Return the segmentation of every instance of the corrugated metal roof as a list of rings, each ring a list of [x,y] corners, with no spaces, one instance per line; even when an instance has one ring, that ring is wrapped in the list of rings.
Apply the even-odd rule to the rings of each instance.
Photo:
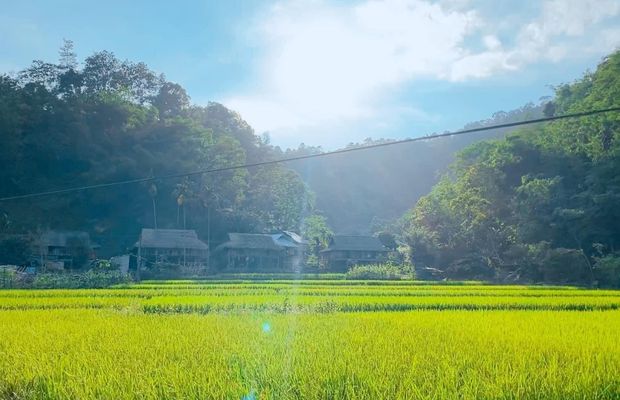
[[[229,233],[229,241],[221,245],[220,247],[227,248],[240,248],[257,249],[276,250],[280,250],[283,248],[276,244],[272,235],[268,234],[259,234],[237,233]]]
[[[153,229],[143,228],[141,235],[141,241],[136,242],[135,246],[138,247],[140,245],[144,248],[163,248],[208,250],[208,245],[199,239],[195,231],[193,230],[167,229]]]
[[[300,235],[294,232],[290,231],[283,231],[283,234],[288,236],[294,242],[298,244],[307,244],[307,241]]]
[[[384,247],[379,239],[375,237],[369,236],[336,235],[332,239],[327,249],[322,252],[335,251],[388,251],[388,249]]]
[[[275,250],[282,250],[286,248],[299,247],[300,243],[297,243],[288,236],[281,233],[273,234],[262,234],[240,233],[229,233],[229,241],[219,246],[218,249],[229,248],[254,249]]]

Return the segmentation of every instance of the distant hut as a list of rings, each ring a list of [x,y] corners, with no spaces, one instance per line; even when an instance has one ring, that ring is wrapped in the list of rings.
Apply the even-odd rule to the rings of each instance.
[[[61,231],[49,230],[41,234],[38,239],[34,242],[35,250],[32,258],[40,260],[43,265],[48,269],[80,268],[86,265],[88,261],[95,258],[95,251],[100,247],[91,241],[90,236],[87,232],[79,231]]]
[[[147,265],[161,263],[165,263],[188,267],[204,267],[208,264],[209,252],[209,248],[207,244],[199,239],[197,233],[193,230],[169,229],[151,229],[143,228],[140,237],[134,246],[134,252],[140,256],[142,265]]]
[[[302,266],[307,242],[294,232],[285,231],[280,233],[268,234],[236,233],[228,233],[229,240],[218,247],[215,252],[226,270],[250,272],[255,271],[296,271]]]
[[[328,247],[320,252],[320,256],[321,264],[326,266],[330,271],[346,271],[350,266],[354,265],[375,264],[387,261],[390,250],[384,246],[378,238],[370,236],[336,235],[331,239]]]

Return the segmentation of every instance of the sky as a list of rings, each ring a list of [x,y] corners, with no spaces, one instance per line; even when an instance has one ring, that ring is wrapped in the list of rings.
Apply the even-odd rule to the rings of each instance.
[[[151,68],[185,87],[195,104],[205,105],[210,101],[217,101],[236,111],[253,126],[257,134],[268,132],[272,144],[294,148],[300,143],[331,149],[368,138],[405,138],[458,129],[466,123],[490,117],[495,111],[508,111],[553,94],[552,86],[577,80],[587,70],[593,70],[603,57],[620,46],[620,0],[367,0],[357,1],[285,0],[281,1],[235,0],[178,0],[174,2],[131,0],[86,1],[82,0],[0,0],[0,72],[15,73],[37,59],[56,61],[63,38],[73,40],[80,60],[99,50],[110,50],[122,59],[146,62]]]

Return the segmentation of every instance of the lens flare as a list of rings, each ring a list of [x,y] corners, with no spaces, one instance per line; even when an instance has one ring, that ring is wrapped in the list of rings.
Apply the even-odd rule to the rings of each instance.
[[[257,398],[253,391],[250,392],[250,393],[243,396],[242,399],[243,400],[256,400]]]

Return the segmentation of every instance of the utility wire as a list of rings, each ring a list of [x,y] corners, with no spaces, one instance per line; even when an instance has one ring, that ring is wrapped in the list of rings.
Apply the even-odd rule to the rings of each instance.
[[[611,107],[613,108],[600,109],[521,121],[461,130],[450,132],[373,144],[364,146],[347,148],[333,151],[299,156],[267,161],[194,171],[190,172],[140,178],[61,189],[10,196],[0,198],[0,201],[16,200],[83,191],[159,180],[163,180],[194,176],[228,171],[245,168],[250,168],[289,162],[323,157],[402,144],[455,136],[490,130],[520,126],[566,119],[577,118],[620,111],[620,107]]]

